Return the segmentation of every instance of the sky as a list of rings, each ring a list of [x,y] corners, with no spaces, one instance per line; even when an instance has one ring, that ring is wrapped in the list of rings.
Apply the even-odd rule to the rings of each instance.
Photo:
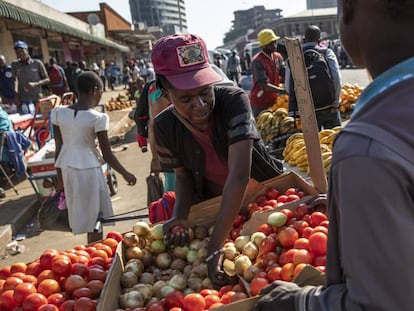
[[[246,10],[258,5],[263,5],[267,9],[282,9],[282,15],[286,17],[306,9],[306,0],[258,0],[254,1],[250,0],[185,0],[188,31],[199,35],[206,41],[209,50],[221,45],[224,34],[230,30],[234,16],[233,12],[239,10]],[[38,0],[41,2],[53,8],[63,12],[86,11],[95,11],[99,10],[99,2],[105,2],[127,20],[131,22],[131,16],[129,8],[129,0],[73,0],[69,1],[59,0]]]

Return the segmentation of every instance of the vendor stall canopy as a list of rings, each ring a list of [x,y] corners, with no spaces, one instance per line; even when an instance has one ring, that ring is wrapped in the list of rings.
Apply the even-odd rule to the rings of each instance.
[[[4,1],[0,1],[0,16],[17,21],[22,23],[40,27],[44,29],[68,35],[87,41],[93,42],[97,44],[114,48],[122,52],[130,52],[129,48],[107,39],[97,37],[85,32],[69,26],[57,21],[21,8],[10,3]]]

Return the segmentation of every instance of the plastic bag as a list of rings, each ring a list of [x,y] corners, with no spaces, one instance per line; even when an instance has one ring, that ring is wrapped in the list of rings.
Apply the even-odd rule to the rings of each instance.
[[[175,192],[171,191],[167,191],[169,192],[164,193],[162,197],[158,200],[150,203],[149,206],[149,213],[148,217],[151,223],[154,224],[163,221],[165,221],[171,218],[173,213],[173,209],[175,204]]]
[[[151,202],[155,201],[159,199],[163,196],[164,191],[164,187],[163,182],[161,178],[158,174],[154,174],[152,173],[146,178],[147,188],[147,205],[149,206]]]
[[[71,231],[69,224],[68,212],[66,208],[62,209],[64,200],[64,191],[58,191],[49,196],[42,204],[38,211],[37,216],[38,221],[41,229],[46,230]]]

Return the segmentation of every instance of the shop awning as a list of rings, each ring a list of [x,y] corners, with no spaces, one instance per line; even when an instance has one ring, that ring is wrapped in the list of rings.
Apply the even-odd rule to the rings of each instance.
[[[83,40],[92,42],[97,44],[114,48],[123,52],[130,52],[129,47],[121,45],[117,43],[107,39],[97,37],[92,35],[88,33],[75,28],[71,27],[60,22],[43,16],[24,9],[7,2],[0,1],[0,16],[17,21],[22,23],[40,27],[40,28],[72,36]]]

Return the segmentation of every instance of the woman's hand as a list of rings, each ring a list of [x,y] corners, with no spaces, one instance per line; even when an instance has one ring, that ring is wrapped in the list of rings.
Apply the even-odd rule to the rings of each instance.
[[[132,174],[128,172],[126,172],[123,176],[123,177],[128,184],[132,186],[136,184],[136,177]]]
[[[209,260],[207,264],[208,268],[208,276],[214,289],[218,290],[219,289],[223,286],[228,285],[233,285],[237,284],[238,280],[236,276],[230,277],[232,276],[227,275],[223,270],[221,270],[223,256],[222,256],[221,252],[215,255]]]
[[[186,220],[176,218],[172,218],[163,224],[164,240],[167,247],[183,246],[189,242],[189,238],[188,225]]]

